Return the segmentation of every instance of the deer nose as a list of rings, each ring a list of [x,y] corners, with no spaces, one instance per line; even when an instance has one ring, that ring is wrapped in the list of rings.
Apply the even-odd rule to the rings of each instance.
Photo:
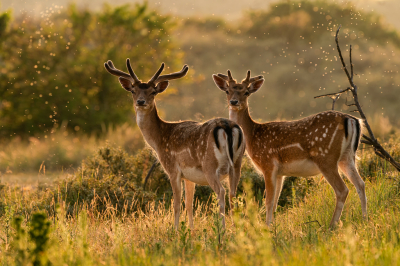
[[[146,101],[144,100],[137,100],[137,105],[142,106],[144,105]]]
[[[237,105],[238,104],[238,100],[231,100],[230,103],[232,105]]]

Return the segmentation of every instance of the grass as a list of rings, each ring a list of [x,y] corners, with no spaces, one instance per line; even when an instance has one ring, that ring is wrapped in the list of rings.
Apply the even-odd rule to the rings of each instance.
[[[51,134],[39,137],[31,137],[27,140],[23,140],[18,137],[0,143],[0,180],[11,182],[17,178],[21,183],[30,184],[37,182],[38,173],[43,177],[48,176],[53,179],[59,176],[65,176],[66,173],[73,173],[81,164],[82,160],[86,158],[98,149],[99,146],[108,145],[114,147],[121,147],[130,154],[134,154],[138,150],[145,146],[139,129],[128,124],[113,127],[111,124],[104,132],[103,136],[99,138],[95,136],[81,135],[72,134],[61,127],[58,131],[54,130]]]
[[[389,166],[373,156],[368,149],[360,153],[360,168],[366,180],[366,189],[368,200],[368,222],[362,219],[360,201],[354,187],[346,180],[350,192],[340,222],[335,230],[331,231],[328,227],[334,209],[335,201],[333,190],[320,176],[314,178],[314,185],[310,186],[304,198],[296,198],[284,207],[278,208],[273,226],[265,227],[265,210],[249,184],[242,189],[246,192],[237,198],[237,205],[233,217],[228,217],[226,229],[222,228],[218,213],[218,206],[214,197],[211,203],[198,200],[194,215],[194,230],[189,229],[186,215],[182,209],[180,229],[176,232],[173,227],[173,212],[170,202],[149,201],[145,208],[120,208],[108,196],[94,197],[89,201],[77,198],[75,202],[65,196],[74,191],[72,186],[40,187],[36,190],[25,190],[17,186],[2,185],[0,189],[0,264],[7,265],[222,265],[397,265],[400,258],[400,221],[398,217],[400,206],[400,175]],[[399,142],[392,141],[387,144],[395,158],[399,157]],[[140,162],[133,159],[132,165],[140,168]],[[244,177],[253,173],[246,168],[243,172]],[[97,161],[93,158],[84,162],[88,165]],[[76,174],[81,179],[90,173]],[[291,192],[297,194],[295,185]],[[98,204],[103,204],[105,208],[98,208]]]

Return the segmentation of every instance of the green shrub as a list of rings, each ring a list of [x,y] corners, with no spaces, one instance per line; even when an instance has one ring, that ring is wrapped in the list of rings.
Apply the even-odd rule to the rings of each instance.
[[[75,174],[60,182],[48,201],[54,198],[55,202],[65,201],[68,207],[68,213],[73,214],[77,207],[84,205],[92,205],[98,212],[104,212],[111,206],[116,213],[131,212],[140,209],[144,210],[147,204],[155,200],[157,195],[153,192],[147,192],[142,189],[142,182],[144,173],[150,166],[153,158],[151,154],[148,150],[144,150],[135,156],[131,156],[120,149],[107,147],[103,147],[96,154],[88,158],[82,162],[82,166],[75,172]],[[158,177],[157,172],[154,176]]]
[[[181,66],[182,53],[175,49],[175,42],[169,37],[175,24],[169,15],[161,15],[149,8],[147,3],[114,7],[107,5],[99,12],[76,8],[74,4],[65,9],[54,8],[51,12],[47,12],[41,18],[23,15],[9,22],[8,14],[0,13],[0,118],[0,137],[8,137],[16,135],[24,137],[41,134],[49,135],[59,128],[63,123],[68,130],[83,132],[87,134],[104,132],[103,128],[111,124],[117,125],[131,121],[132,103],[126,91],[121,88],[117,79],[105,70],[103,63],[111,59],[119,69],[126,71],[125,58],[130,57],[137,75],[144,79],[152,76],[162,61],[174,70]]]
[[[146,177],[153,163],[157,162],[153,152],[149,149],[140,150],[135,156],[129,155],[123,150],[106,146],[100,149],[95,155],[88,158],[82,162],[82,166],[71,176],[59,183],[56,190],[50,196],[57,202],[64,200],[68,206],[68,211],[71,215],[81,204],[94,205],[98,211],[103,212],[111,205],[117,213],[134,211],[138,209],[145,210],[148,203],[155,201],[157,206],[162,202],[168,209],[173,195],[169,178],[158,163],[153,170],[145,188],[143,188]],[[242,176],[237,189],[237,196],[244,194],[244,183],[249,182],[252,192],[259,204],[263,205],[265,186],[262,176],[255,171],[249,159],[246,156],[242,169]],[[291,177],[286,179],[279,202],[280,206],[284,207],[289,203],[302,200],[310,187],[314,184],[313,179],[308,179]],[[197,185],[195,193],[195,203],[209,203],[214,192],[210,187]],[[224,186],[228,192],[228,182],[224,182]],[[226,203],[229,198],[229,193],[226,193]]]

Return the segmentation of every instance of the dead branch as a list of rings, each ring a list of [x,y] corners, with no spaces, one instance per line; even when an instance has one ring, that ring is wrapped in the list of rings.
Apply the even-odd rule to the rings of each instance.
[[[362,135],[363,139],[362,138],[361,143],[372,146],[376,155],[386,160],[396,168],[400,173],[400,164],[394,160],[394,159],[381,145],[375,137],[370,126],[366,117],[358,100],[357,87],[354,83],[353,80],[354,75],[352,59],[352,46],[350,45],[349,55],[350,59],[350,74],[344,61],[338,40],[338,36],[341,26],[339,26],[336,32],[335,41],[337,46],[337,50],[342,64],[342,67],[347,77],[350,84],[350,87],[335,93],[331,93],[314,97],[315,98],[329,97],[333,99],[332,109],[333,111],[335,103],[344,92],[351,91],[353,98],[354,103],[347,106],[355,106],[357,109],[353,111],[359,112],[359,113],[364,123],[364,125],[368,132],[368,136],[364,134]],[[336,97],[331,97],[334,95]]]
[[[159,163],[157,159],[156,159],[150,169],[147,175],[146,175],[143,187],[143,190],[145,190],[146,185],[152,173],[155,168]]]

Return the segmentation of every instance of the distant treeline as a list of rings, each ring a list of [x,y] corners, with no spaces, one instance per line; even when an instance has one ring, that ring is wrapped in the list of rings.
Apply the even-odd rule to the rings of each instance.
[[[224,96],[212,83],[211,74],[232,69],[235,78],[241,80],[247,69],[251,69],[255,75],[262,74],[266,77],[264,88],[251,98],[251,108],[255,117],[266,120],[278,117],[292,119],[329,108],[329,101],[323,100],[316,101],[311,97],[322,93],[318,90],[333,91],[348,84],[337,60],[333,35],[340,23],[343,27],[341,39],[344,47],[353,43],[355,68],[360,95],[369,97],[362,99],[369,115],[382,112],[396,123],[398,119],[395,114],[400,112],[398,101],[400,93],[398,71],[400,48],[400,38],[397,31],[384,25],[380,16],[373,13],[366,13],[347,5],[338,5],[329,1],[284,1],[273,4],[269,10],[247,11],[239,23],[229,23],[221,18],[183,19],[160,14],[157,10],[150,10],[146,4],[115,7],[106,6],[99,12],[81,10],[72,4],[66,9],[50,8],[39,18],[33,18],[26,15],[11,19],[9,11],[0,15],[0,137],[50,134],[62,125],[73,131],[100,134],[110,124],[116,125],[131,121],[133,116],[132,103],[128,95],[118,84],[117,79],[104,70],[103,63],[110,58],[118,68],[125,70],[125,59],[129,57],[139,78],[148,79],[161,63],[165,61],[168,71],[179,70],[183,63],[188,63],[191,69],[184,85],[168,91],[173,93],[159,104],[167,119],[200,119],[227,115]],[[339,109],[348,110],[343,101],[337,105]]]

